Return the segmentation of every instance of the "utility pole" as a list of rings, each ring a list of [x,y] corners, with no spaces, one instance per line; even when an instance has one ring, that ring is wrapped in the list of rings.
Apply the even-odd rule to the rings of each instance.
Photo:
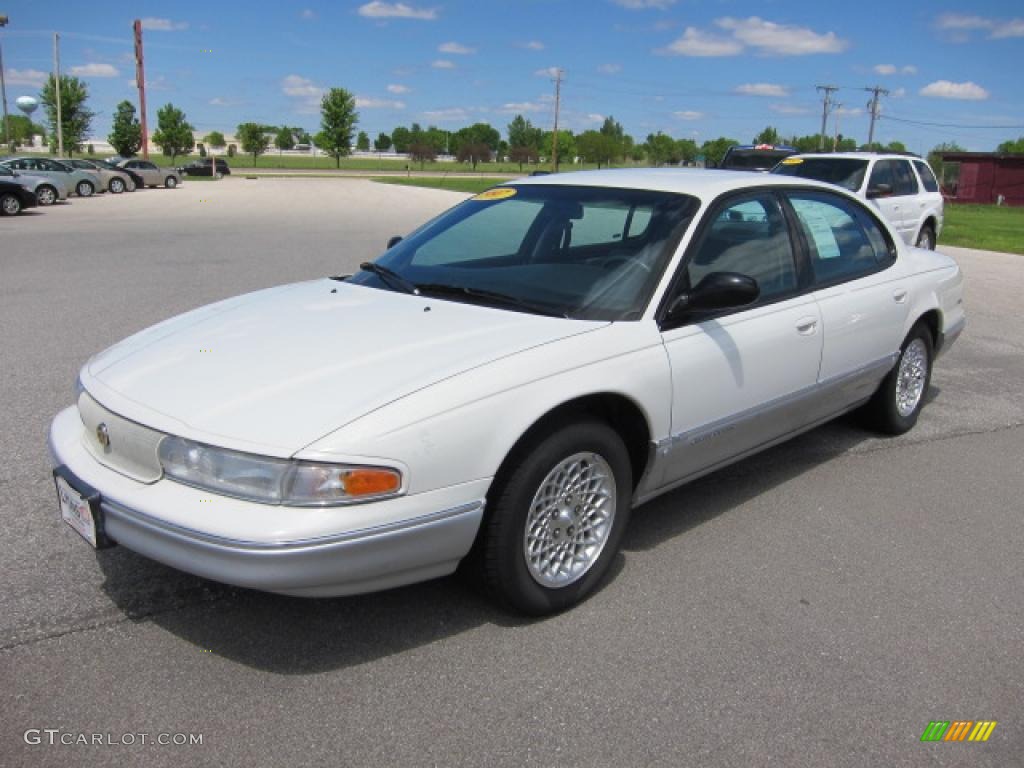
[[[841,103],[835,103],[834,106],[836,113],[834,124],[834,137],[833,152],[838,152],[839,130],[839,123]]]
[[[63,158],[63,141],[62,122],[61,99],[61,81],[59,51],[59,34],[54,33],[54,72],[55,86],[56,108],[56,123],[58,150],[58,156]]]
[[[818,150],[820,151],[824,150],[825,144],[825,137],[828,115],[833,107],[832,98],[832,94],[838,90],[838,87],[831,85],[817,85],[816,90],[820,92],[824,92],[821,128],[819,135]]]
[[[145,90],[144,59],[142,29],[142,20],[135,19],[133,26],[136,64],[136,82],[139,93],[140,116],[142,139],[141,149],[144,159],[149,160],[148,145],[148,133],[146,111]]]
[[[0,46],[0,93],[2,93],[3,111],[4,135],[5,143],[10,144],[10,136],[8,112],[2,54],[2,46]],[[8,23],[8,17],[5,15],[0,15],[0,27],[5,27]]]
[[[879,95],[889,95],[889,91],[881,87],[877,86],[864,88],[864,90],[873,93],[872,99],[867,105],[870,111],[870,123],[868,141],[869,148],[873,141],[874,129],[875,123],[878,117]]]
[[[558,138],[558,125],[560,106],[560,87],[563,73],[561,69],[556,69],[555,80],[555,103],[554,126],[552,141],[552,168],[553,172],[557,173],[558,167],[558,154],[557,150]]]

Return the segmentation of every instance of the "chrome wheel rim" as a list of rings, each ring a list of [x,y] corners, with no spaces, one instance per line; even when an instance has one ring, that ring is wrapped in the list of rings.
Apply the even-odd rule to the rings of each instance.
[[[78,186],[78,192],[79,196],[84,197],[92,196],[93,190],[92,185],[87,182],[81,182]]]
[[[12,195],[3,198],[2,203],[2,209],[5,214],[10,215],[14,215],[18,213],[20,209],[20,202]]]
[[[900,416],[904,418],[909,417],[917,407],[923,395],[927,374],[928,358],[926,345],[922,339],[916,337],[907,347],[902,356],[899,366],[896,390],[897,410]]]
[[[43,188],[37,192],[37,200],[42,205],[49,205],[53,203],[55,199],[55,193],[49,188]]]
[[[111,181],[109,187],[111,192],[115,193],[115,194],[123,192],[124,188],[124,184],[120,179],[116,179]]]
[[[616,508],[616,484],[612,469],[605,459],[596,453],[586,452],[575,454],[563,460],[547,474],[533,498],[527,515],[523,541],[525,562],[532,578],[543,587],[558,588],[568,586],[583,577],[598,560],[607,542],[613,526]]]

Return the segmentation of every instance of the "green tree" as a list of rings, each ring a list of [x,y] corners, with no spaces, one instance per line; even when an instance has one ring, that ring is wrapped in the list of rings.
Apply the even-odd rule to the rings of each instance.
[[[579,154],[576,137],[571,130],[561,128],[558,132],[558,164],[560,165],[566,161],[573,162]],[[551,159],[553,154],[553,139],[554,135],[552,131],[545,131],[541,143],[541,153],[543,157]]]
[[[158,129],[152,136],[153,143],[160,146],[164,155],[171,157],[172,164],[177,156],[190,153],[194,147],[193,127],[187,122],[184,112],[168,103],[157,112]]]
[[[1024,136],[1023,136],[1015,140],[1009,140],[999,144],[996,151],[1000,153],[1024,154]]]
[[[412,140],[412,134],[410,130],[403,126],[398,126],[393,131],[391,135],[391,139],[393,143],[396,153],[407,153]]]
[[[579,154],[585,161],[597,164],[599,168],[610,163],[621,154],[621,143],[612,135],[593,130],[589,130],[580,134],[577,138],[577,145]]]
[[[355,98],[351,93],[343,88],[331,88],[321,99],[321,130],[314,139],[317,146],[335,158],[336,166],[340,168],[340,159],[350,154],[354,127],[358,121],[358,114],[355,109]]]
[[[610,152],[611,154],[607,162],[624,157],[626,153],[627,139],[623,129],[622,125],[611,116],[607,116],[604,120],[599,132],[607,141],[601,142],[602,150],[602,154]],[[632,138],[629,136],[629,143],[632,144]]]
[[[387,133],[380,132],[374,142],[374,147],[377,152],[385,152],[389,150],[392,144],[391,138]]]
[[[360,131],[357,138],[356,145],[357,150],[365,152],[370,150],[370,140],[368,134],[364,131]]]
[[[88,86],[77,77],[62,75],[60,79],[61,121],[61,130],[64,150],[69,156],[76,151],[81,151],[83,141],[89,135],[94,114],[87,106]],[[56,99],[57,93],[56,81],[51,73],[40,94],[40,101],[43,105],[51,131],[50,146],[54,152],[58,146],[56,133],[57,119]]]
[[[236,131],[236,135],[241,144],[242,151],[253,155],[253,164],[255,167],[258,156],[266,152],[270,144],[270,139],[264,129],[267,127],[260,124],[250,122],[238,125]]]
[[[44,141],[46,132],[43,126],[33,123],[28,117],[21,115],[9,115],[8,120],[11,143],[14,148],[21,145],[31,144],[34,136],[39,135],[44,135]]]
[[[701,152],[705,157],[705,166],[710,168],[719,166],[728,148],[740,144],[736,140],[724,137],[720,137],[715,139],[704,142],[701,147]]]
[[[752,144],[763,144],[776,145],[781,143],[778,131],[774,126],[768,126],[753,138]]]
[[[658,133],[648,135],[645,142],[646,146],[646,152],[649,164],[653,166],[659,166],[669,163],[674,164],[679,161],[673,158],[677,155],[677,149],[676,142],[669,136],[659,131]]]
[[[136,108],[129,100],[123,100],[117,106],[112,123],[112,129],[108,137],[108,141],[118,154],[123,157],[133,157],[141,147],[142,141],[141,125],[136,115]]]
[[[433,145],[428,141],[424,140],[422,136],[410,144],[408,152],[410,159],[414,162],[419,162],[421,166],[421,171],[424,167],[426,162],[431,162],[435,160],[437,153]]]
[[[281,152],[293,149],[295,145],[295,138],[292,129],[287,127],[281,127],[276,133],[274,140],[275,147]]]
[[[459,142],[456,152],[456,160],[461,163],[470,162],[475,172],[478,162],[489,162],[491,158],[492,150],[490,146],[483,142],[470,139]]]
[[[226,145],[226,141],[223,133],[216,131],[212,131],[206,135],[203,142],[215,150],[223,149]]]
[[[484,160],[484,154],[478,146],[476,153],[478,160],[486,161],[490,159],[490,152],[497,151],[501,138],[499,132],[489,124],[480,122],[461,129],[451,136],[451,149],[458,155],[461,148],[465,145],[482,145],[491,150],[486,153],[486,160]]]

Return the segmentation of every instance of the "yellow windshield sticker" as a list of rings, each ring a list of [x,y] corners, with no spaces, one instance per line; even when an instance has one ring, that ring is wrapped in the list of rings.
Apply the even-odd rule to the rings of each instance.
[[[472,198],[473,200],[484,201],[491,201],[504,199],[515,196],[517,192],[516,188],[508,187],[498,187],[483,192]]]
[[[801,164],[803,161],[803,159],[798,157],[788,157],[782,160],[782,165],[792,165]]]

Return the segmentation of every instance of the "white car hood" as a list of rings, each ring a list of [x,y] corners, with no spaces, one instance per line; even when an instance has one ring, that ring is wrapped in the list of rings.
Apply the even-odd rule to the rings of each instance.
[[[144,330],[92,358],[81,372],[82,383],[94,398],[113,412],[156,429],[231,448],[287,457],[328,433],[388,403],[444,379],[517,352],[605,326],[603,322],[574,321],[415,296],[324,279],[265,290],[198,309]]]

